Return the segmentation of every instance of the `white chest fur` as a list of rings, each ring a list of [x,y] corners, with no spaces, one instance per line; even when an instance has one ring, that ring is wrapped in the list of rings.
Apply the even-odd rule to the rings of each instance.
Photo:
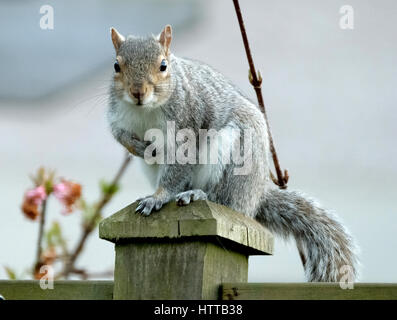
[[[210,164],[211,162],[207,164],[198,164],[195,168],[192,183],[193,189],[200,189],[206,192],[210,192],[211,188],[217,184],[222,177],[227,164],[231,162],[231,154],[234,147],[235,143],[239,138],[238,132],[236,131],[234,126],[232,124],[219,131],[217,135],[216,134],[217,143],[208,145],[207,146],[208,153],[214,153],[217,159],[215,164]]]
[[[123,129],[136,135],[142,140],[143,140],[147,130],[155,128],[164,131],[166,127],[166,122],[160,108],[143,108],[139,106],[132,105],[126,102],[120,101],[116,109],[108,113],[108,120],[111,126],[117,126],[117,128]],[[140,165],[140,167],[154,188],[157,188],[159,179],[159,175],[160,169],[159,165],[148,165],[144,159],[137,158]]]
[[[132,105],[123,101],[120,101],[117,107],[117,110],[109,113],[109,122],[121,129],[123,129],[135,134],[142,140],[143,140],[146,131],[155,128],[164,131],[166,127],[166,122],[163,114],[161,108],[149,108],[140,106]]]
[[[167,128],[167,124],[164,116],[160,108],[144,108],[120,101],[116,112],[109,112],[109,122],[121,129],[123,129],[135,134],[143,140],[147,130],[152,129],[160,129],[166,137]],[[219,140],[218,144],[209,146],[208,151],[215,148],[214,152],[217,156],[218,160],[217,164],[197,164],[194,169],[191,183],[193,188],[201,189],[207,191],[208,187],[217,184],[222,176],[225,169],[225,165],[222,158],[225,154],[229,156],[233,145],[238,138],[233,131],[233,125],[220,131],[218,135]],[[149,165],[142,159],[140,159],[141,168],[155,189],[158,187],[159,177],[162,165]]]

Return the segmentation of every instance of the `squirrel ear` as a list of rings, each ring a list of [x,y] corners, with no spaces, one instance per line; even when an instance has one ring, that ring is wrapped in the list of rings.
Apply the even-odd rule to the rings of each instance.
[[[125,41],[125,37],[119,33],[116,29],[112,27],[111,30],[111,36],[114,47],[116,51],[118,51],[120,47],[121,44]]]
[[[169,55],[170,49],[169,51],[172,38],[172,29],[170,25],[166,25],[165,27],[159,36],[159,41],[160,43],[163,47],[165,49],[166,55]]]

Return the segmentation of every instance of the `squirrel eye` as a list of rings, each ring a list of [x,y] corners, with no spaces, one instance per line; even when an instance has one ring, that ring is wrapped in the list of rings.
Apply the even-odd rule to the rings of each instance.
[[[119,73],[121,69],[120,70],[120,66],[117,60],[114,64],[114,68],[116,73]]]
[[[165,59],[163,59],[160,66],[160,71],[163,72],[167,69],[167,63]]]

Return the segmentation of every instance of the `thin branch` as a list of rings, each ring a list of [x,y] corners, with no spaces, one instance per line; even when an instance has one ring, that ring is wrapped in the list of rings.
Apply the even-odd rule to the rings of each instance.
[[[82,269],[78,269],[74,268],[76,269],[71,270],[71,273],[80,276],[83,280],[87,280],[89,278],[110,278],[113,276],[114,272],[113,270],[109,270],[100,272],[87,272],[86,270]]]
[[[245,49],[250,70],[249,71],[249,79],[256,93],[257,98],[260,108],[264,115],[267,126],[270,149],[272,156],[277,176],[277,181],[271,172],[272,181],[282,189],[287,189],[287,183],[289,178],[287,170],[284,170],[284,175],[280,167],[280,166],[274,143],[271,132],[270,126],[266,112],[261,89],[262,82],[262,78],[260,72],[257,73],[254,64],[250,48],[240,7],[238,0],[233,0],[234,5],[238,20],[242,36]]]
[[[46,212],[46,208],[47,200],[44,200],[42,203],[41,211],[40,215],[39,228],[39,233],[37,242],[36,261],[35,266],[36,266],[41,262],[42,248],[42,240],[44,233],[45,220]]]
[[[94,229],[95,229],[96,223],[101,214],[102,210],[105,206],[112,198],[113,194],[103,193],[102,196],[97,205],[94,213],[90,220],[84,227],[83,232],[74,251],[73,251],[65,265],[63,275],[66,279],[75,269],[74,265],[77,259],[83,249],[87,239]],[[131,156],[126,152],[124,160],[121,166],[117,172],[111,183],[111,186],[117,186],[121,177],[122,177],[131,160]]]

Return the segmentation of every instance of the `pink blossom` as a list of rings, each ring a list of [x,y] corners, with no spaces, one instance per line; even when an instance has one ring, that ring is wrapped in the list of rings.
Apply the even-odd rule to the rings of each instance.
[[[22,206],[22,210],[26,217],[32,220],[34,220],[38,217],[40,213],[38,208],[47,197],[47,195],[43,186],[39,186],[34,189],[29,190],[25,193],[23,202]]]
[[[27,191],[25,197],[27,200],[37,205],[41,205],[43,201],[47,198],[47,195],[43,186],[39,186],[35,188]]]
[[[63,214],[67,214],[72,212],[73,211],[75,202],[80,198],[81,194],[81,185],[79,184],[64,180],[64,181],[53,186],[53,192],[55,197],[63,204],[65,208],[62,211]]]
[[[58,200],[62,201],[63,198],[65,198],[68,192],[68,189],[65,183],[62,182],[62,183],[55,184],[53,187],[53,191],[54,195]]]

